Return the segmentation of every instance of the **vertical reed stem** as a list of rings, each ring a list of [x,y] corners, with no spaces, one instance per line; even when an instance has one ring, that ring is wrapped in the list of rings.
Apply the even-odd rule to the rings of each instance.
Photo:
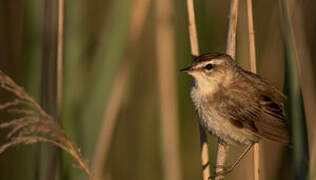
[[[56,90],[55,88],[56,93],[55,106],[56,106],[55,117],[57,123],[61,123],[61,115],[62,101],[62,97],[63,69],[63,43],[64,21],[64,0],[58,0],[58,21],[57,42],[57,52],[56,67],[56,79]],[[58,162],[60,162],[60,151],[57,147],[53,147],[55,148],[52,148],[52,152],[48,162],[49,162],[48,166],[47,179],[55,179],[56,177]]]
[[[63,44],[64,24],[64,0],[59,0],[58,9],[58,26],[57,53],[57,94],[56,107],[57,105],[56,112],[56,118],[59,123],[61,120],[61,115],[62,99],[63,79]]]
[[[223,166],[224,168],[227,157],[227,154],[229,150],[229,145],[228,145],[223,141],[220,139],[218,139],[217,146],[216,164],[215,172],[216,174],[221,172],[224,169],[222,168]],[[222,175],[218,175],[213,179],[217,180],[221,180],[224,179],[224,176]]]
[[[235,59],[236,49],[236,38],[237,26],[238,12],[238,8],[239,0],[231,0],[231,2],[229,20],[228,30],[227,41],[226,53],[228,54]],[[219,138],[218,142],[217,153],[216,164],[216,168],[215,172],[217,173],[222,171],[222,167],[224,167],[228,150],[229,150],[229,148],[226,143],[222,142]],[[215,180],[216,180],[225,179],[223,178],[225,177],[220,175],[215,177]]]
[[[256,73],[256,59],[255,42],[255,34],[253,22],[253,15],[252,0],[247,0],[247,7],[248,25],[249,43],[250,62],[251,67],[251,71],[254,73]]]
[[[239,0],[231,0],[230,12],[229,19],[229,23],[227,39],[226,53],[230,55],[234,60],[235,58],[236,52],[236,38],[237,26],[238,12],[238,8]]]
[[[178,180],[182,179],[181,176],[180,160],[179,147],[178,113],[177,94],[177,86],[175,75],[175,61],[174,63],[175,55],[175,44],[174,29],[172,19],[174,8],[172,2],[174,1],[166,0],[156,0],[156,20],[157,24],[156,29],[156,39],[158,78],[160,105],[162,145],[164,178],[166,180]]]
[[[190,38],[191,50],[191,54],[195,56],[198,56],[199,54],[199,50],[198,39],[196,26],[195,17],[194,4],[193,0],[187,0],[187,7],[189,23],[189,32]]]
[[[193,0],[187,0],[187,6],[189,25],[190,42],[191,46],[191,54],[194,56],[198,56],[199,54],[199,49],[197,32],[195,20],[194,5]],[[209,154],[207,141],[207,137],[205,132],[199,123],[200,140],[201,152],[201,160],[202,166],[203,180],[208,180],[210,176],[210,175]]]
[[[250,62],[251,70],[254,73],[256,73],[256,61],[255,42],[255,34],[253,22],[253,13],[252,0],[247,0],[247,7],[248,25],[249,43]],[[254,180],[259,180],[259,174],[260,170],[259,167],[260,148],[259,143],[256,143],[254,146],[254,152],[253,150],[254,156]]]

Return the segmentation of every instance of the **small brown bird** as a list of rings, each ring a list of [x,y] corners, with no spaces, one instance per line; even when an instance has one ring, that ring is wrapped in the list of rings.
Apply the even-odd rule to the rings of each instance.
[[[212,134],[219,137],[223,141],[229,144],[243,144],[248,146],[238,160],[229,168],[224,172],[226,173],[231,171],[247,153],[255,143],[257,143],[262,138],[285,144],[289,144],[289,137],[285,120],[285,115],[283,102],[286,96],[281,92],[259,76],[251,72],[247,71],[236,65],[232,58],[229,55],[220,53],[208,53],[194,58],[192,64],[188,67],[180,71],[186,72],[194,78],[194,83],[191,89],[191,98],[199,118],[199,121],[203,128]]]

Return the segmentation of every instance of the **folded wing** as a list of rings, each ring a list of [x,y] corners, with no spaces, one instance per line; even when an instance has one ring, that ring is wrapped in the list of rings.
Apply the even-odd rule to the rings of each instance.
[[[289,138],[285,116],[283,102],[285,98],[283,94],[264,80],[262,80],[256,75],[246,71],[242,72],[246,74],[242,74],[237,78],[242,78],[232,84],[229,88],[222,90],[221,94],[216,101],[220,103],[216,107],[221,116],[227,119],[235,126],[241,128],[246,128],[260,137],[286,144],[289,143]],[[252,82],[256,80],[256,84]]]

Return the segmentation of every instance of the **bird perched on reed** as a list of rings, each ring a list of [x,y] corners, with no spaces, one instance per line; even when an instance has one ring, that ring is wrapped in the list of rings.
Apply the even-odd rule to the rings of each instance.
[[[284,104],[285,96],[280,91],[258,75],[243,69],[237,65],[229,55],[221,53],[208,53],[195,57],[191,65],[181,70],[189,74],[195,79],[191,91],[191,98],[198,116],[201,126],[210,133],[216,136],[225,143],[230,144],[240,144],[247,145],[247,147],[237,161],[230,167],[226,169],[222,174],[226,174],[232,170],[247,153],[255,143],[259,142],[262,138],[285,144],[289,144],[289,136],[285,119]]]

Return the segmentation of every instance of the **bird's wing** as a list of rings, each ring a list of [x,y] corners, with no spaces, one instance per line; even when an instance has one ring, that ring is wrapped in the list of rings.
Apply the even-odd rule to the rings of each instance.
[[[260,87],[248,86],[250,85],[245,86],[246,81],[245,83],[236,84],[228,89],[222,91],[220,96],[214,96],[219,99],[216,100],[217,104],[215,107],[220,114],[222,116],[227,119],[235,126],[241,128],[246,128],[259,136],[275,141],[286,144],[289,142],[289,138],[287,130],[287,126],[285,122],[285,115],[283,105],[283,101],[280,100],[285,98],[283,97],[274,97],[277,96],[274,92],[262,93],[260,88],[269,88],[264,86],[264,84],[259,85]]]
[[[289,138],[287,126],[285,119],[285,115],[284,110],[283,103],[279,103],[273,100],[273,98],[266,96],[260,96],[259,102],[260,108],[261,106],[262,112],[260,118],[255,122],[257,126],[259,131],[258,133],[264,137],[269,139],[272,140],[286,144],[289,143]]]
[[[216,96],[217,100],[214,100],[218,103],[213,107],[216,108],[217,112],[220,112],[219,115],[224,117],[224,118],[229,120],[231,123],[237,127],[242,128],[246,128],[250,130],[255,133],[258,133],[258,129],[255,123],[258,119],[262,113],[259,105],[254,102],[250,101],[246,101],[243,99],[247,99],[249,98],[247,93],[238,91],[236,90],[230,89],[218,96]]]

